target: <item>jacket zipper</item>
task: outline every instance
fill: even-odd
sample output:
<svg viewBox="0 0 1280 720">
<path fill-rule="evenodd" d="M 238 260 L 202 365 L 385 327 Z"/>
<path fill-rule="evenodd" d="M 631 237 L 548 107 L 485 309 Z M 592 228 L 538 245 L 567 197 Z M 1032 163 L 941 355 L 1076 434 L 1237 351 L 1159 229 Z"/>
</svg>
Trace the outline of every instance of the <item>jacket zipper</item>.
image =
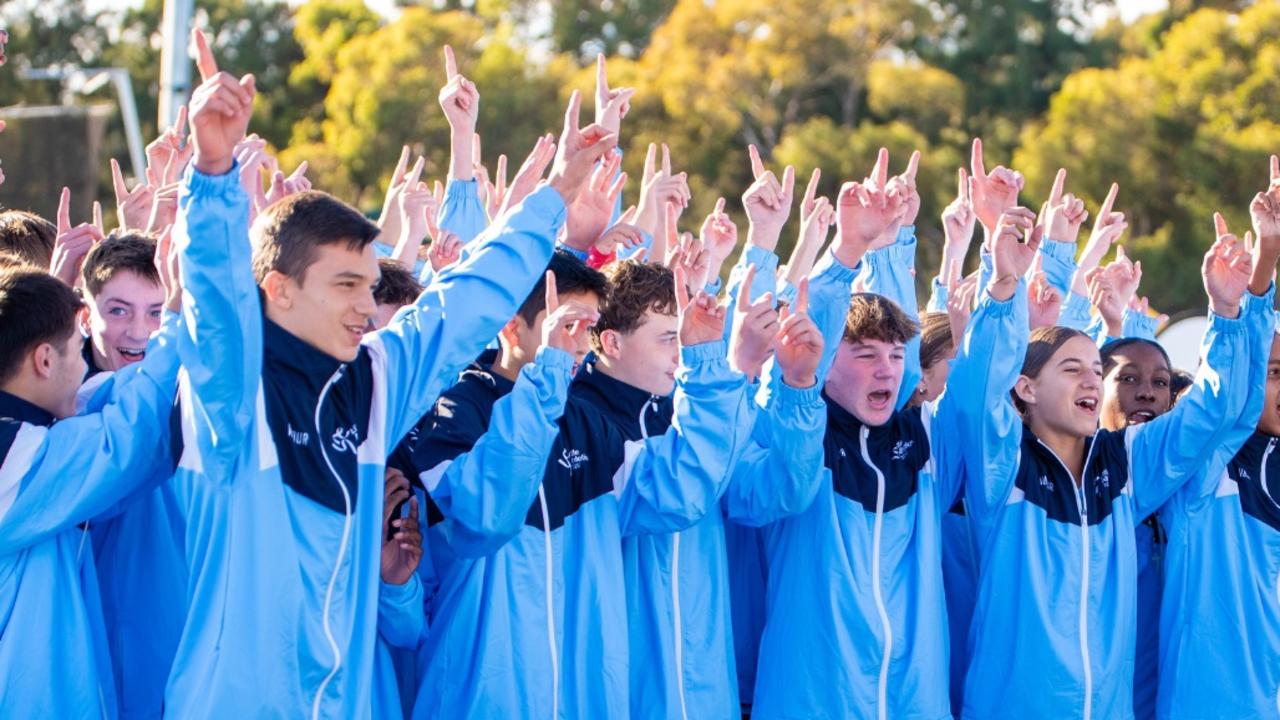
<svg viewBox="0 0 1280 720">
<path fill-rule="evenodd" d="M 342 493 L 344 501 L 344 520 L 340 544 L 331 577 L 326 591 L 322 614 L 322 626 L 325 637 L 334 656 L 332 668 L 323 680 L 317 690 L 313 701 L 312 720 L 318 720 L 320 716 L 321 703 L 325 690 L 342 666 L 341 650 L 331 629 L 330 616 L 333 595 L 349 541 L 352 520 L 350 496 L 347 487 L 332 464 L 325 449 L 324 435 L 321 429 L 320 415 L 324 400 L 333 385 L 341 378 L 346 366 L 341 364 L 324 386 L 318 398 L 314 418 L 314 422 L 321 454 L 331 474 L 337 483 Z"/>
<path fill-rule="evenodd" d="M 878 716 L 881 720 L 885 720 L 887 713 L 887 687 L 888 673 L 893 645 L 893 636 L 892 629 L 882 593 L 880 560 L 885 490 L 885 478 L 882 472 L 872 461 L 868 451 L 867 440 L 870 431 L 864 426 L 860 431 L 860 447 L 863 459 L 876 475 L 877 481 L 876 509 L 874 519 L 872 553 L 873 597 L 884 632 L 884 641 L 880 674 L 878 680 L 877 696 Z"/>
<path fill-rule="evenodd" d="M 1268 442 L 1267 447 L 1263 454 L 1259 476 L 1259 481 L 1263 491 L 1273 503 L 1279 505 L 1271 495 L 1267 482 L 1267 468 L 1268 460 L 1275 447 L 1277 442 L 1277 438 L 1271 438 Z M 1280 575 L 1278 575 L 1276 582 L 1276 599 L 1278 604 L 1280 604 Z M 1277 711 L 1280 711 L 1280 688 L 1277 688 L 1276 703 Z"/>
<path fill-rule="evenodd" d="M 548 509 L 544 485 L 540 484 L 538 494 L 543 522 L 543 533 L 545 556 L 545 594 L 548 643 L 552 671 L 553 707 L 552 720 L 558 717 L 560 675 L 554 611 L 553 576 L 552 543 Z"/>
</svg>

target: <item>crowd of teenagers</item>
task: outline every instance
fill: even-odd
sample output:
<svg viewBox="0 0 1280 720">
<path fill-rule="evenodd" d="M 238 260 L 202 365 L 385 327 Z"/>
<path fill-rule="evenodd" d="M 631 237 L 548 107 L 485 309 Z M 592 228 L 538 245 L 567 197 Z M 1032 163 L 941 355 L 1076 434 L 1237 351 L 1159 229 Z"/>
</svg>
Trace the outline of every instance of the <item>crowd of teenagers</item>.
<svg viewBox="0 0 1280 720">
<path fill-rule="evenodd" d="M 1112 186 L 1080 250 L 1076 240 L 1089 215 L 1059 175 L 1038 213 L 1020 206 L 1021 174 L 985 164 L 980 140 L 941 219 L 945 243 L 927 304 L 916 298 L 917 153 L 896 176 L 883 149 L 864 180 L 844 182 L 834 200 L 817 196 L 818 169 L 798 203 L 800 236 L 785 266 L 774 251 L 795 204 L 795 170 L 772 172 L 752 147 L 744 244 L 721 198 L 695 234 L 680 231 L 691 191 L 666 149 L 650 146 L 634 205 L 626 208 L 617 141 L 633 90 L 611 87 L 599 60 L 594 123 L 582 127 L 575 91 L 559 136 L 543 136 L 508 185 L 504 157 L 490 179 L 474 136 L 480 96 L 447 49 L 440 103 L 452 133 L 447 184 L 428 184 L 405 148 L 377 223 L 309 184 L 303 167 L 287 177 L 249 127 L 255 78 L 220 71 L 203 33 L 191 40 L 201 80 L 180 120 L 147 148 L 147 176 L 131 189 L 113 165 L 120 227 L 104 235 L 101 219 L 72 226 L 65 189 L 55 223 L 15 209 L 0 216 L 0 715 L 9 718 L 736 718 L 1277 718 L 1280 707 L 1280 466 L 1280 344 L 1273 307 L 1280 246 L 1280 159 L 1249 206 L 1253 230 L 1234 236 L 1221 216 L 1205 218 L 1202 275 L 1209 317 L 1194 375 L 1174 367 L 1153 334 L 1159 320 L 1137 294 L 1142 269 L 1115 244 L 1127 228 Z M 978 225 L 977 270 L 963 270 Z"/>
</svg>

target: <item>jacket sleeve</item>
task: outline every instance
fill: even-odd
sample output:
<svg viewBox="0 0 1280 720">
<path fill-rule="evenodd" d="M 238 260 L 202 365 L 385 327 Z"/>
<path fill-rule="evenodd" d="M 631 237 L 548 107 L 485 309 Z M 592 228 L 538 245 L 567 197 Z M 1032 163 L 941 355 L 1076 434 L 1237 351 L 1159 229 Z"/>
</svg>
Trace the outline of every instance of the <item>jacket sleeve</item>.
<svg viewBox="0 0 1280 720">
<path fill-rule="evenodd" d="M 478 180 L 462 181 L 450 179 L 438 215 L 438 228 L 454 233 L 465 246 L 483 233 L 490 222 L 478 195 Z"/>
<path fill-rule="evenodd" d="M 545 184 L 486 231 L 459 261 L 438 273 L 414 304 L 402 309 L 385 329 L 364 336 L 373 356 L 376 376 L 383 378 L 384 394 L 375 392 L 375 405 L 382 400 L 387 426 L 381 454 L 385 457 L 418 419 L 428 412 L 442 388 L 493 339 L 516 312 L 549 263 L 555 237 L 565 218 L 565 206 L 557 191 Z"/>
<path fill-rule="evenodd" d="M 559 432 L 557 422 L 564 411 L 574 360 L 572 355 L 553 348 L 541 348 L 534 362 L 522 368 L 512 391 L 495 403 L 488 425 L 481 438 L 469 447 L 441 437 L 449 433 L 434 429 L 421 442 L 413 460 L 425 489 L 447 520 L 439 526 L 444 539 L 458 556 L 476 558 L 491 554 L 517 534 L 537 493 L 552 446 Z M 447 422 L 470 422 L 465 418 L 454 418 Z M 437 428 L 447 420 L 437 419 Z"/>
<path fill-rule="evenodd" d="M 949 290 L 936 276 L 930 281 L 931 291 L 930 296 L 926 308 L 926 312 L 947 312 L 947 305 L 949 297 Z"/>
<path fill-rule="evenodd" d="M 9 554 L 101 514 L 148 482 L 157 484 L 168 476 L 174 464 L 169 451 L 169 419 L 175 393 L 178 368 L 178 321 L 173 315 L 150 340 L 144 360 L 113 391 L 111 400 L 95 413 L 71 417 L 48 427 L 18 424 L 0 468 L 0 555 Z"/>
<path fill-rule="evenodd" d="M 620 527 L 624 535 L 674 532 L 691 527 L 716 508 L 732 469 L 750 438 L 752 420 L 745 377 L 730 370 L 722 341 L 681 348 L 681 365 L 677 373 L 672 424 L 665 434 L 626 445 L 623 462 L 614 475 L 614 491 L 618 499 Z"/>
<path fill-rule="evenodd" d="M 1267 330 L 1274 327 L 1272 308 L 1274 289 L 1260 298 L 1246 293 L 1239 318 L 1229 319 L 1212 314 L 1201 344 L 1202 361 L 1192 386 L 1170 411 L 1152 421 L 1126 429 L 1125 438 L 1137 517 L 1144 518 L 1159 508 L 1167 499 L 1195 477 L 1201 477 L 1200 483 L 1217 483 L 1219 476 L 1205 477 L 1211 449 L 1218 450 L 1229 444 L 1232 456 L 1252 433 L 1262 409 L 1262 396 L 1271 341 Z M 1191 492 L 1203 492 L 1205 488 L 1194 488 Z"/>
<path fill-rule="evenodd" d="M 1021 280 L 1013 297 L 1005 302 L 996 301 L 986 291 L 968 326 L 944 392 L 932 409 L 926 406 L 925 417 L 939 483 L 940 506 L 945 510 L 961 490 L 955 486 L 959 478 L 968 478 L 963 489 L 966 511 L 980 521 L 991 518 L 1005 502 L 1016 478 L 1023 424 L 1008 394 L 1020 373 L 1029 338 L 1026 284 Z"/>
<path fill-rule="evenodd" d="M 1040 243 L 1037 253 L 1041 268 L 1045 275 L 1049 285 L 1058 291 L 1064 299 L 1068 294 L 1073 276 L 1077 268 L 1076 255 L 1077 247 L 1075 243 L 1059 241 L 1046 238 Z"/>
<path fill-rule="evenodd" d="M 760 526 L 806 511 L 816 496 L 823 476 L 823 466 L 826 413 L 819 386 L 806 389 L 796 389 L 780 384 L 770 406 L 757 412 L 751 440 L 734 468 L 724 500 L 726 514 L 731 520 L 751 526 Z"/>
<path fill-rule="evenodd" d="M 1157 323 L 1155 318 L 1126 308 L 1123 315 L 1122 324 L 1124 338 L 1137 338 L 1154 342 L 1156 338 L 1155 332 Z"/>
<path fill-rule="evenodd" d="M 727 289 L 727 300 L 729 309 L 734 307 L 748 268 L 754 264 L 756 271 L 748 300 L 754 302 L 765 294 L 776 290 L 776 277 L 778 265 L 778 258 L 776 254 L 755 246 L 747 245 L 730 272 Z M 728 344 L 732 331 L 732 322 L 726 322 L 723 339 Z"/>
<path fill-rule="evenodd" d="M 1061 326 L 1066 327 L 1090 334 L 1089 330 L 1092 320 L 1090 316 L 1091 309 L 1089 300 L 1083 296 L 1068 290 L 1063 296 L 1063 303 L 1058 323 Z"/>
<path fill-rule="evenodd" d="M 394 585 L 380 580 L 378 599 L 377 628 L 378 632 L 387 643 L 394 647 L 411 650 L 416 649 L 425 627 L 424 591 L 422 583 L 416 571 L 404 585 Z"/>
<path fill-rule="evenodd" d="M 914 273 L 917 243 L 913 226 L 905 226 L 899 231 L 895 244 L 867 253 L 866 269 L 862 276 L 866 291 L 886 297 L 900 307 L 914 322 L 919 323 L 919 315 Z M 897 408 L 901 409 L 909 402 L 922 377 L 920 358 L 921 337 L 918 333 L 906 342 L 904 370 L 897 398 Z"/>
<path fill-rule="evenodd" d="M 244 453 L 255 414 L 262 364 L 262 311 L 251 263 L 251 249 L 248 232 L 249 201 L 239 182 L 238 165 L 222 176 L 206 176 L 190 166 L 179 192 L 179 210 L 174 232 L 184 290 L 182 307 L 185 323 L 176 348 L 188 382 L 183 402 L 195 422 L 194 435 L 207 477 L 234 477 L 230 469 Z"/>
</svg>

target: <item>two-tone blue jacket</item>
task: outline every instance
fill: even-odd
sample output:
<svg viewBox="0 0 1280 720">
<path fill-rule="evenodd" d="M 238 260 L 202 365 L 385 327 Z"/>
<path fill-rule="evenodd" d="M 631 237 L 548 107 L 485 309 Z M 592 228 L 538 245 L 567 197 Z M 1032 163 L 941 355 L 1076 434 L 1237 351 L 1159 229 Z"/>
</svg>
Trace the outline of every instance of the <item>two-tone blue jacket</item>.
<svg viewBox="0 0 1280 720">
<path fill-rule="evenodd" d="M 380 580 L 384 463 L 398 441 L 516 311 L 545 268 L 566 209 L 555 189 L 544 185 L 464 251 L 463 259 L 435 276 L 417 301 L 400 312 L 386 329 L 366 335 L 356 360 L 343 363 L 313 348 L 264 317 L 251 270 L 247 200 L 233 172 L 213 178 L 191 169 L 183 183 L 176 229 L 184 284 L 186 329 L 178 345 L 185 374 L 179 386 L 184 451 L 173 483 L 185 518 L 189 575 L 188 615 L 166 691 L 166 713 L 178 716 L 366 717 L 370 714 Z"/>
<path fill-rule="evenodd" d="M 151 338 L 144 360 L 115 374 L 102 389 L 100 406 L 88 413 L 55 422 L 53 416 L 25 400 L 0 391 L 0 679 L 0 706 L 7 717 L 117 717 L 116 687 L 105 634 L 89 531 L 95 517 L 116 514 L 131 496 L 146 493 L 169 474 L 173 461 L 168 449 L 169 421 L 178 370 L 176 344 L 179 316 L 166 314 L 161 330 Z"/>
</svg>

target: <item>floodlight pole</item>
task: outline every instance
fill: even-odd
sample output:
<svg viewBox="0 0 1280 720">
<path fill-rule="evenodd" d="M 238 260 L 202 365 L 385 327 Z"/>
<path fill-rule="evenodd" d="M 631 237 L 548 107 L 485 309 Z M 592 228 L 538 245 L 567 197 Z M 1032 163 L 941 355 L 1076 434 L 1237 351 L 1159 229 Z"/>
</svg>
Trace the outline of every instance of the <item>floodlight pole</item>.
<svg viewBox="0 0 1280 720">
<path fill-rule="evenodd" d="M 171 125 L 176 121 L 178 108 L 185 103 L 191 89 L 190 61 L 186 52 L 186 41 L 190 31 L 194 0 L 164 0 L 162 27 L 162 46 L 160 88 L 158 107 L 158 127 L 162 129 Z"/>
</svg>

